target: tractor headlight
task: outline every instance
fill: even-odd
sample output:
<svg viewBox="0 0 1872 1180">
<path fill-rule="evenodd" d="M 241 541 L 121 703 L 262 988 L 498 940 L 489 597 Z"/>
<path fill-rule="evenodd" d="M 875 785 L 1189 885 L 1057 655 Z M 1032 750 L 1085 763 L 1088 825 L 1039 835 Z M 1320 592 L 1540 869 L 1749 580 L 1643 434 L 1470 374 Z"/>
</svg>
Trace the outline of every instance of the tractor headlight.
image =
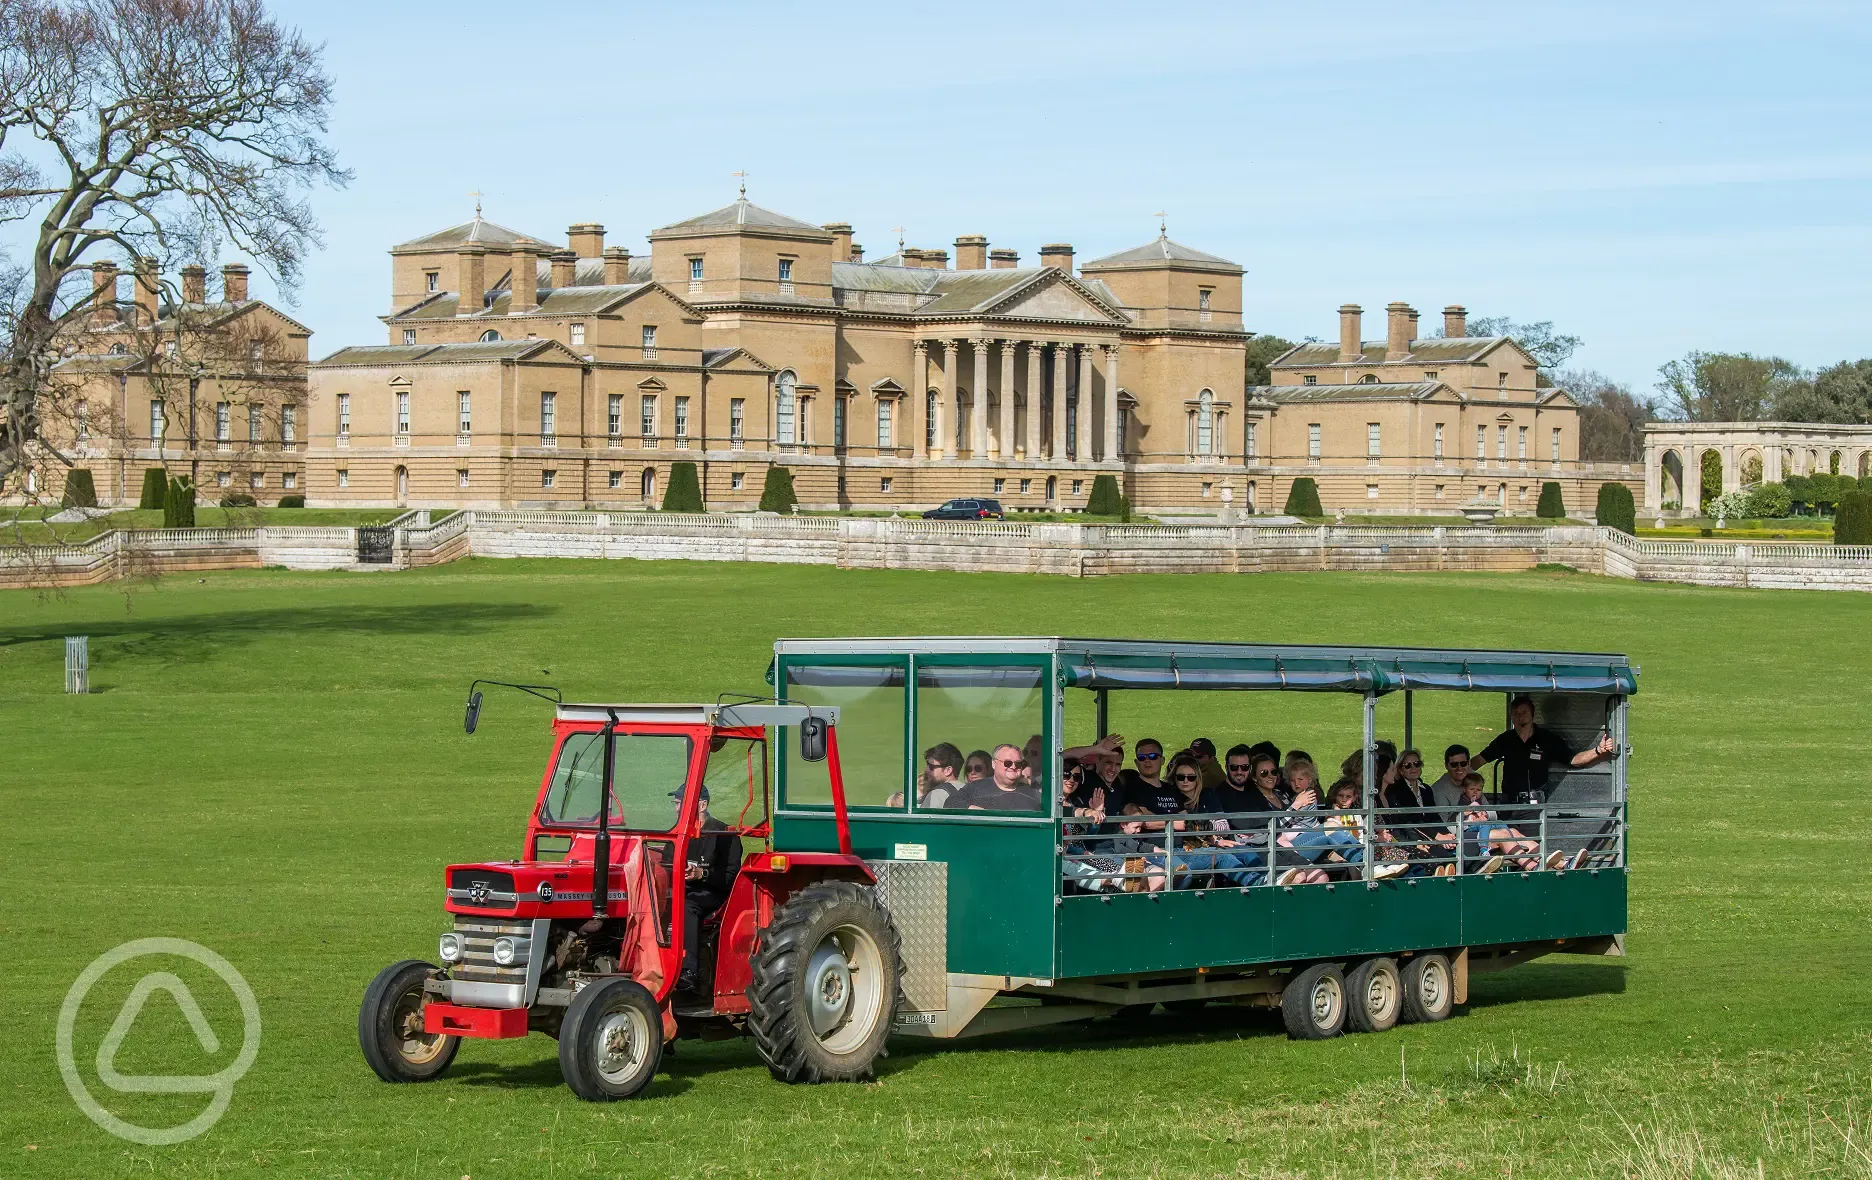
<svg viewBox="0 0 1872 1180">
<path fill-rule="evenodd" d="M 439 942 L 439 957 L 446 963 L 456 963 L 462 958 L 462 940 L 458 934 L 452 932 L 441 934 Z"/>
<path fill-rule="evenodd" d="M 518 949 L 514 939 L 507 937 L 500 937 L 494 941 L 492 951 L 494 960 L 496 964 L 503 967 L 512 966 L 518 957 Z"/>
</svg>

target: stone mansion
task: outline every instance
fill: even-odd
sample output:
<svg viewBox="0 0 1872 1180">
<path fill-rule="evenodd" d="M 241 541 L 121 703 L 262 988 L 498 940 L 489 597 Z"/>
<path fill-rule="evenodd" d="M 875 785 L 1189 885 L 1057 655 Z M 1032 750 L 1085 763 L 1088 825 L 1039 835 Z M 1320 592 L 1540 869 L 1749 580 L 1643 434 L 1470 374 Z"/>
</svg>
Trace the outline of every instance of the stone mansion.
<svg viewBox="0 0 1872 1180">
<path fill-rule="evenodd" d="M 1339 344 L 1301 344 L 1273 363 L 1270 385 L 1247 387 L 1242 266 L 1160 236 L 1135 248 L 1076 264 L 1070 244 L 1042 245 L 1035 265 L 977 235 L 867 261 L 848 223 L 813 224 L 757 207 L 743 196 L 726 207 L 653 230 L 647 255 L 607 243 L 602 225 L 573 224 L 562 243 L 505 228 L 481 217 L 392 247 L 387 343 L 343 348 L 308 367 L 304 484 L 310 505 L 633 507 L 660 501 L 673 461 L 695 462 L 711 507 L 753 507 L 770 464 L 790 467 L 802 506 L 915 510 L 960 495 L 998 496 L 1010 510 L 1080 509 L 1097 474 L 1113 473 L 1138 508 L 1175 513 L 1235 508 L 1278 512 L 1294 477 L 1314 476 L 1328 510 L 1442 513 L 1479 496 L 1531 513 L 1541 479 L 1561 480 L 1573 511 L 1588 511 L 1597 484 L 1578 462 L 1577 407 L 1536 377 L 1534 361 L 1510 339 L 1466 337 L 1462 308 L 1447 309 L 1443 337 L 1418 339 L 1416 311 L 1391 304 L 1384 341 L 1362 340 L 1359 308 L 1342 308 Z"/>
</svg>

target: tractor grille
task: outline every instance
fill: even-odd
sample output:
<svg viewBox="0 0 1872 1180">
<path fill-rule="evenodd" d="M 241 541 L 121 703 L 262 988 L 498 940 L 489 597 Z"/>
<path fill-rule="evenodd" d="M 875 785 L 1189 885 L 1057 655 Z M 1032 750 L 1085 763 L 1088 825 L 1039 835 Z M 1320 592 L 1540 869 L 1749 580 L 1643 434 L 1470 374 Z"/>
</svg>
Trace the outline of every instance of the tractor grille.
<svg viewBox="0 0 1872 1180">
<path fill-rule="evenodd" d="M 511 910 L 517 903 L 514 878 L 510 873 L 484 869 L 458 869 L 451 874 L 448 891 L 449 900 L 458 905 L 480 908 Z"/>
<path fill-rule="evenodd" d="M 524 985 L 527 977 L 530 954 L 545 954 L 545 947 L 529 948 L 527 942 L 532 930 L 531 922 L 503 923 L 477 922 L 458 918 L 453 929 L 463 939 L 464 957 L 452 968 L 451 977 L 465 981 Z M 511 967 L 496 966 L 493 956 L 493 942 L 502 935 L 513 938 L 522 950 Z"/>
</svg>

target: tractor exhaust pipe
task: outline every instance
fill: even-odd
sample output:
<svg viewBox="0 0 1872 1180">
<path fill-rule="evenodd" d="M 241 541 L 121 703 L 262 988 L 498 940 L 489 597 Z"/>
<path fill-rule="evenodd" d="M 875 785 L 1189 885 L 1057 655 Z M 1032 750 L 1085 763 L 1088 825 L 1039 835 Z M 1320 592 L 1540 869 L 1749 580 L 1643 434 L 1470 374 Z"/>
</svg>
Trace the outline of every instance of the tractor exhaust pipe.
<svg viewBox="0 0 1872 1180">
<path fill-rule="evenodd" d="M 604 745 L 601 792 L 597 831 L 594 842 L 592 897 L 594 921 L 608 918 L 610 850 L 609 807 L 613 793 L 616 719 L 615 711 L 608 711 L 610 719 L 603 732 Z"/>
</svg>

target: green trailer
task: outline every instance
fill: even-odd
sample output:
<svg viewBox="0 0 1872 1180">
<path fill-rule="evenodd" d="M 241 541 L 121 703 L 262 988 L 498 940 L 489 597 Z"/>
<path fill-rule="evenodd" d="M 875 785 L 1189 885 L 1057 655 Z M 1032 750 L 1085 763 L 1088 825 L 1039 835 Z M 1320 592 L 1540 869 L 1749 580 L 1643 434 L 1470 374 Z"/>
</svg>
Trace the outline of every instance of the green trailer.
<svg viewBox="0 0 1872 1180">
<path fill-rule="evenodd" d="M 1297 1038 L 1385 1028 L 1399 1020 L 1441 1020 L 1466 999 L 1469 972 L 1503 969 L 1545 954 L 1622 955 L 1627 916 L 1627 713 L 1639 670 L 1617 654 L 998 637 L 780 640 L 769 673 L 777 703 L 836 708 L 849 851 L 867 862 L 901 940 L 903 963 L 896 1033 L 951 1038 L 1145 1009 L 1217 1002 L 1280 1007 Z M 1458 815 L 1385 810 L 1368 791 L 1355 839 L 1326 882 L 1287 885 L 1279 866 L 1300 815 L 1235 816 L 1236 834 L 1259 848 L 1265 872 L 1222 873 L 1187 849 L 1198 840 L 1169 824 L 1150 825 L 1117 855 L 1112 822 L 1095 828 L 1062 813 L 1062 765 L 1068 704 L 1105 736 L 1130 693 L 1215 692 L 1341 694 L 1362 718 L 1365 783 L 1373 784 L 1379 701 L 1402 695 L 1405 745 L 1423 694 L 1480 693 L 1532 701 L 1539 723 L 1581 747 L 1609 738 L 1610 756 L 1586 769 L 1565 768 L 1546 797 L 1492 802 L 1496 816 L 1539 850 L 1507 871 L 1478 872 L 1492 829 L 1465 843 Z M 771 847 L 776 856 L 841 850 L 836 783 L 823 762 L 804 761 L 784 730 L 777 735 Z M 926 751 L 945 743 L 961 750 L 1025 747 L 1032 782 L 1001 807 L 926 807 L 917 789 Z M 1386 832 L 1422 837 L 1447 826 L 1444 863 L 1392 876 L 1384 870 Z M 1160 888 L 1135 888 L 1153 874 Z"/>
</svg>

